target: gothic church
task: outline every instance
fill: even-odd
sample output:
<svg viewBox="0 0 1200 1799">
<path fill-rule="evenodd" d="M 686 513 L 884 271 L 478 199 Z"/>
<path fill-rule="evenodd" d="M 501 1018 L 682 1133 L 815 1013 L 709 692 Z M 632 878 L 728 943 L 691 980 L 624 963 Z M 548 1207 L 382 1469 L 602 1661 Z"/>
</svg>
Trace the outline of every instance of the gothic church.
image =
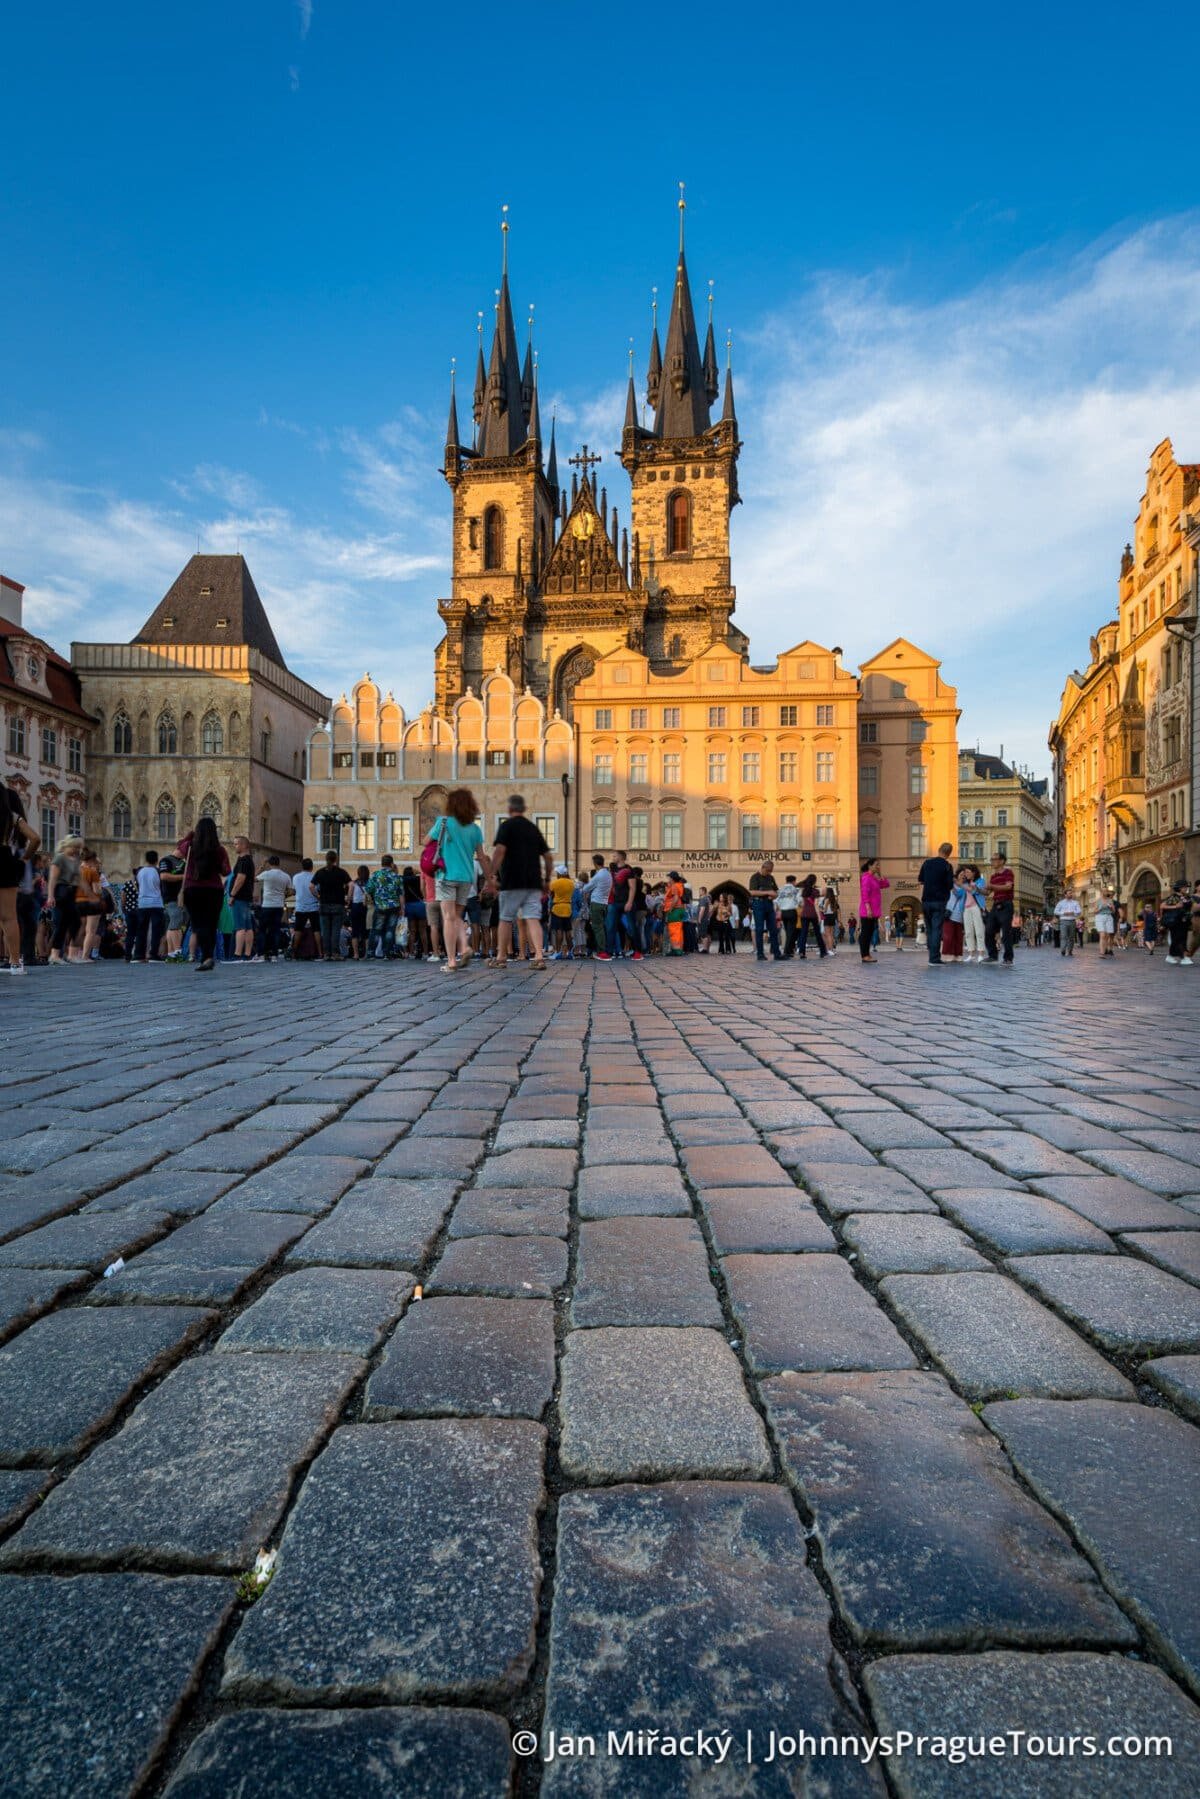
<svg viewBox="0 0 1200 1799">
<path fill-rule="evenodd" d="M 644 653 L 655 674 L 679 673 L 692 658 L 718 642 L 745 654 L 748 640 L 730 623 L 736 600 L 730 573 L 730 514 L 737 501 L 738 432 L 731 371 L 726 371 L 720 416 L 712 416 L 721 391 L 710 304 L 706 341 L 701 351 L 685 257 L 681 198 L 679 248 L 664 353 L 654 321 L 646 391 L 654 425 L 640 426 L 632 368 L 619 456 L 632 485 L 632 527 L 622 527 L 585 447 L 571 462 L 570 492 L 560 480 L 554 426 L 544 457 L 536 365 L 531 342 L 520 357 L 508 282 L 507 237 L 490 359 L 485 365 L 481 332 L 473 399 L 472 444 L 463 443 L 452 389 L 443 471 L 453 494 L 452 596 L 437 602 L 446 633 L 436 652 L 436 706 L 446 716 L 469 689 L 478 696 L 484 677 L 498 670 L 570 721 L 576 685 L 592 673 L 598 658 L 622 647 Z"/>
</svg>

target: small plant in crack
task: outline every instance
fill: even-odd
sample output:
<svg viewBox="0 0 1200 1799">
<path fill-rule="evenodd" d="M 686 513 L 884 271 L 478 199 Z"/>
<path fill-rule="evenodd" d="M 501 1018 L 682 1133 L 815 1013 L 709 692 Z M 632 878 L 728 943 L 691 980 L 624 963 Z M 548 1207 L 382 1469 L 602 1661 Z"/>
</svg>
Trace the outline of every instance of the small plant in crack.
<svg viewBox="0 0 1200 1799">
<path fill-rule="evenodd" d="M 248 1605 L 256 1602 L 269 1585 L 275 1570 L 278 1550 L 273 1549 L 259 1551 L 252 1568 L 238 1577 L 235 1589 L 238 1599 Z"/>
</svg>

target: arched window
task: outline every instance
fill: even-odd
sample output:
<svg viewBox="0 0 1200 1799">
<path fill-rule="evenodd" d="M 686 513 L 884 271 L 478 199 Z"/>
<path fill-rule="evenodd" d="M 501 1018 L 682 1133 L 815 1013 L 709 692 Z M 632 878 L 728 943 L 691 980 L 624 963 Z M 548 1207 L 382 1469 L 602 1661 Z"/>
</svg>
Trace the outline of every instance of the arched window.
<svg viewBox="0 0 1200 1799">
<path fill-rule="evenodd" d="M 157 754 L 162 755 L 176 755 L 178 746 L 178 735 L 176 723 L 170 710 L 164 709 L 157 719 Z"/>
<path fill-rule="evenodd" d="M 175 802 L 169 794 L 162 794 L 157 801 L 155 809 L 155 831 L 156 839 L 161 842 L 174 842 L 177 838 Z"/>
<path fill-rule="evenodd" d="M 133 728 L 129 716 L 122 707 L 114 717 L 112 737 L 114 755 L 127 755 L 133 752 Z"/>
<path fill-rule="evenodd" d="M 977 826 L 982 826 L 984 822 L 984 816 L 983 811 L 977 809 L 974 814 L 974 824 Z"/>
<path fill-rule="evenodd" d="M 690 550 L 690 531 L 691 511 L 690 500 L 687 492 L 678 492 L 670 496 L 668 503 L 667 536 L 669 554 L 685 553 Z"/>
<path fill-rule="evenodd" d="M 199 816 L 210 816 L 219 829 L 222 815 L 221 803 L 215 794 L 210 792 L 205 794 L 200 803 Z"/>
<path fill-rule="evenodd" d="M 116 839 L 127 839 L 131 838 L 132 813 L 129 801 L 123 794 L 118 794 L 113 801 L 111 818 L 112 836 Z"/>
<path fill-rule="evenodd" d="M 270 718 L 265 717 L 260 732 L 260 757 L 264 764 L 270 764 L 272 740 L 272 728 Z"/>
<path fill-rule="evenodd" d="M 503 515 L 499 506 L 489 506 L 484 513 L 483 564 L 485 569 L 500 569 L 503 564 Z"/>
<path fill-rule="evenodd" d="M 201 735 L 202 751 L 205 755 L 220 755 L 224 750 L 224 733 L 220 718 L 214 713 L 209 713 L 203 718 Z"/>
</svg>

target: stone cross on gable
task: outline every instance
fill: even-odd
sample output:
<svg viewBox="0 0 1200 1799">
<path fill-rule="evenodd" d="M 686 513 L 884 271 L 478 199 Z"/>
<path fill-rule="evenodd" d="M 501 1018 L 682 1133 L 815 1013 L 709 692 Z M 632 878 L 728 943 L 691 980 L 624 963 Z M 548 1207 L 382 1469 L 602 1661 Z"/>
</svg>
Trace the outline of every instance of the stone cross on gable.
<svg viewBox="0 0 1200 1799">
<path fill-rule="evenodd" d="M 579 454 L 568 459 L 570 465 L 581 469 L 583 473 L 583 479 L 587 481 L 589 468 L 602 462 L 602 456 L 590 454 L 588 446 L 584 444 Z"/>
</svg>

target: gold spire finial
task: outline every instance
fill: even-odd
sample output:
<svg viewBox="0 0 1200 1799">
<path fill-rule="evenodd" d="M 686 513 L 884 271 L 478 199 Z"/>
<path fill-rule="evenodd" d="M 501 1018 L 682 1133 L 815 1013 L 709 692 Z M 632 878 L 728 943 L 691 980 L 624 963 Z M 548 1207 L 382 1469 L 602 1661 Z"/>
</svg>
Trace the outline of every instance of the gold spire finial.
<svg viewBox="0 0 1200 1799">
<path fill-rule="evenodd" d="M 657 323 L 657 307 L 658 303 L 657 298 L 657 285 L 652 287 L 652 322 L 655 328 Z"/>
<path fill-rule="evenodd" d="M 451 382 L 452 396 L 455 390 L 456 372 L 456 358 L 452 356 L 450 369 L 451 377 Z"/>
<path fill-rule="evenodd" d="M 681 256 L 684 249 L 684 228 L 686 207 L 685 194 L 685 182 L 679 181 L 679 199 L 678 203 L 679 215 L 679 247 Z"/>
<path fill-rule="evenodd" d="M 481 309 L 477 313 L 477 328 L 481 347 L 482 346 L 484 314 Z"/>
<path fill-rule="evenodd" d="M 532 347 L 532 340 L 534 321 L 535 303 L 529 303 L 528 310 L 528 341 Z"/>
<path fill-rule="evenodd" d="M 494 291 L 494 312 L 498 315 L 500 304 L 501 289 L 497 287 Z"/>
<path fill-rule="evenodd" d="M 507 242 L 509 229 L 508 214 L 509 209 L 506 203 L 502 207 L 502 219 L 501 223 L 502 239 L 502 273 L 507 276 L 507 257 L 508 253 Z"/>
<path fill-rule="evenodd" d="M 712 321 L 714 300 L 714 281 L 711 277 L 708 281 L 708 321 L 711 326 Z"/>
<path fill-rule="evenodd" d="M 727 372 L 731 371 L 732 341 L 732 334 L 731 330 L 727 334 L 726 344 L 727 356 Z"/>
<path fill-rule="evenodd" d="M 634 341 L 631 336 L 628 341 L 629 376 L 632 381 L 634 374 Z"/>
</svg>

